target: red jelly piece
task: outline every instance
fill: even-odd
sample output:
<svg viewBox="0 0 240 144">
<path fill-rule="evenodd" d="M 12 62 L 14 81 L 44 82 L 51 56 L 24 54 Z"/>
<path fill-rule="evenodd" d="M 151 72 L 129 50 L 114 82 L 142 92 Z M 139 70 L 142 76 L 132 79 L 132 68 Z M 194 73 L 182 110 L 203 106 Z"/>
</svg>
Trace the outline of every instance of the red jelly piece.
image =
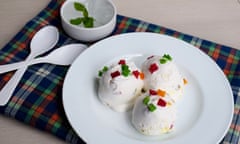
<svg viewBox="0 0 240 144">
<path fill-rule="evenodd" d="M 123 65 L 127 64 L 126 63 L 126 61 L 122 59 L 121 59 L 118 64 Z"/>
<path fill-rule="evenodd" d="M 120 76 L 120 72 L 118 71 L 114 71 L 116 72 L 111 73 L 111 77 L 114 78 L 118 76 Z"/>
<path fill-rule="evenodd" d="M 138 80 L 138 78 L 140 74 L 140 72 L 136 70 L 131 73 L 134 75 Z"/>
<path fill-rule="evenodd" d="M 152 64 L 151 64 L 149 68 L 150 73 L 152 73 L 158 70 L 158 67 L 156 63 Z"/>
<path fill-rule="evenodd" d="M 167 105 L 166 101 L 160 98 L 161 99 L 159 99 L 157 104 L 162 107 L 165 107 Z"/>
<path fill-rule="evenodd" d="M 157 91 L 155 91 L 151 89 L 149 91 L 150 96 L 151 95 L 157 95 Z"/>
</svg>

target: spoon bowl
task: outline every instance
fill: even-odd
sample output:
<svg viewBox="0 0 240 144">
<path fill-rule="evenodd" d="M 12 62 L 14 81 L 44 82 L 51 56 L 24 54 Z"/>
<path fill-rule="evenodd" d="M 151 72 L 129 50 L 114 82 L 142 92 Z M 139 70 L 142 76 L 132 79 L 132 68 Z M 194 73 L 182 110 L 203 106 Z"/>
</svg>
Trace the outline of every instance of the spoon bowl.
<svg viewBox="0 0 240 144">
<path fill-rule="evenodd" d="M 47 56 L 38 58 L 33 60 L 29 63 L 27 64 L 30 65 L 40 63 L 49 63 L 59 65 L 68 65 L 72 64 L 72 63 L 81 52 L 87 48 L 87 46 L 82 44 L 70 44 L 61 47 L 53 51 L 49 54 Z"/>
<path fill-rule="evenodd" d="M 32 39 L 31 43 L 30 44 L 31 53 L 29 54 L 28 59 L 35 57 L 48 51 L 54 47 L 58 41 L 59 37 L 59 35 L 58 31 L 56 27 L 52 26 L 49 25 L 44 27 L 37 32 Z"/>
</svg>

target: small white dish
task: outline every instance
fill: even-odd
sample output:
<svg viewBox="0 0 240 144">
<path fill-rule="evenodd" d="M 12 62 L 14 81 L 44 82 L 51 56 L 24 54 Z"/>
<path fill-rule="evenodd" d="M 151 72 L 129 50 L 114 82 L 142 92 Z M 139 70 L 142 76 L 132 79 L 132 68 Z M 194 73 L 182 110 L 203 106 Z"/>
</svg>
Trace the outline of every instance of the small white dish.
<svg viewBox="0 0 240 144">
<path fill-rule="evenodd" d="M 62 26 L 65 32 L 70 36 L 76 39 L 81 41 L 88 42 L 95 41 L 103 38 L 110 34 L 114 29 L 116 24 L 116 18 L 117 12 L 116 8 L 114 4 L 111 0 L 66 0 L 61 7 L 60 13 Z M 78 2 L 83 4 L 86 8 L 88 10 L 89 16 L 93 17 L 94 19 L 94 27 L 92 28 L 86 28 L 82 26 L 74 25 L 70 23 L 70 19 L 72 19 L 81 16 L 81 12 L 75 10 L 74 6 L 74 2 Z"/>
<path fill-rule="evenodd" d="M 150 33 L 128 33 L 107 38 L 94 44 L 83 52 L 74 62 L 70 68 L 66 76 L 63 87 L 63 105 L 68 119 L 73 128 L 76 132 L 86 143 L 97 144 L 101 143 L 128 144 L 157 144 L 161 143 L 168 144 L 212 144 L 219 143 L 226 133 L 231 123 L 233 116 L 234 104 L 232 91 L 229 83 L 225 75 L 216 63 L 204 53 L 197 48 L 183 41 L 165 35 Z M 141 63 L 151 54 L 160 55 L 165 53 L 170 54 L 175 61 L 184 77 L 188 80 L 184 95 L 177 105 L 178 115 L 174 131 L 168 134 L 160 136 L 146 136 L 139 133 L 131 124 L 131 111 L 122 113 L 115 112 L 108 107 L 101 103 L 98 97 L 97 92 L 96 78 L 102 66 L 107 65 L 113 61 L 123 57 L 132 58 Z M 103 51 L 108 51 L 103 55 L 97 55 Z"/>
</svg>

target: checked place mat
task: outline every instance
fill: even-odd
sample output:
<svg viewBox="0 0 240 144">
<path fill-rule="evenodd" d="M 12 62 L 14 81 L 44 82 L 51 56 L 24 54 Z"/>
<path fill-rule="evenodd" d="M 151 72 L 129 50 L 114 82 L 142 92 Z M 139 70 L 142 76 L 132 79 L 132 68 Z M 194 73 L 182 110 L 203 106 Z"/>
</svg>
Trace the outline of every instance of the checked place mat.
<svg viewBox="0 0 240 144">
<path fill-rule="evenodd" d="M 0 113 L 9 117 L 11 117 L 26 124 L 41 130 L 51 133 L 69 143 L 82 143 L 82 141 L 73 131 L 67 120 L 63 109 L 62 100 L 62 89 L 64 78 L 69 67 L 65 66 L 60 66 L 48 64 L 35 64 L 37 65 L 30 66 L 19 83 L 10 101 L 4 106 L 0 107 Z M 239 143 L 240 128 L 240 51 L 229 47 L 218 44 L 192 36 L 181 33 L 167 28 L 124 16 L 118 15 L 117 20 L 117 25 L 112 35 L 130 32 L 143 31 L 165 34 L 166 35 L 172 36 L 187 42 L 202 50 L 213 59 L 214 59 L 226 75 L 231 85 L 233 91 L 234 97 L 235 108 L 233 120 L 230 128 L 221 143 L 226 144 L 235 144 Z M 28 55 L 30 51 L 29 44 L 34 34 L 41 28 L 46 25 L 55 25 L 60 31 L 60 39 L 56 47 L 71 43 L 76 43 L 77 41 L 68 37 L 63 31 L 60 23 L 59 10 L 63 0 L 51 0 L 49 4 L 35 17 L 28 22 L 4 48 L 0 49 L 0 64 L 14 63 L 15 62 L 24 60 Z M 14 73 L 15 72 L 8 72 L 10 73 L 0 74 L 0 89 L 4 86 Z"/>
</svg>

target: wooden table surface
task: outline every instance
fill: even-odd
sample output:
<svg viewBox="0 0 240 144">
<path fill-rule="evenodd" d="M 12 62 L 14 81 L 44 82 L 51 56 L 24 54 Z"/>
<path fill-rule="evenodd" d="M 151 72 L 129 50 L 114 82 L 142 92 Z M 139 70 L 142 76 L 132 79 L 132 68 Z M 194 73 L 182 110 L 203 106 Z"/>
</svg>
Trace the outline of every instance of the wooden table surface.
<svg viewBox="0 0 240 144">
<path fill-rule="evenodd" d="M 116 5 L 119 14 L 140 19 L 149 22 L 169 28 L 218 43 L 233 47 L 240 50 L 240 0 L 196 0 L 192 1 L 188 0 L 140 0 L 112 0 Z M 24 25 L 28 21 L 32 18 L 42 9 L 47 5 L 50 0 L 1 0 L 0 9 L 0 16 L 1 20 L 0 25 L 0 48 L 4 46 Z M 48 133 L 42 132 L 13 119 L 0 115 L 0 144 L 19 144 L 23 143 L 28 144 L 41 144 L 45 143 L 54 144 L 60 144 L 64 142 Z"/>
</svg>

